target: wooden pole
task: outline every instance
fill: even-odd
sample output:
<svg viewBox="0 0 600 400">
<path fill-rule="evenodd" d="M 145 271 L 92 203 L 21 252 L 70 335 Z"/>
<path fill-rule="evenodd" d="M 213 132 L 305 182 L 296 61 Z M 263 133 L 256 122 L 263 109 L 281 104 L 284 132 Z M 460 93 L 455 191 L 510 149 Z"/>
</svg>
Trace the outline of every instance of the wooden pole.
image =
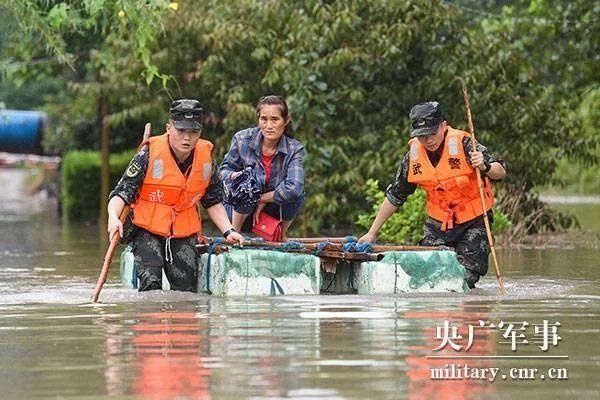
<svg viewBox="0 0 600 400">
<path fill-rule="evenodd" d="M 479 188 L 480 199 L 482 205 L 484 222 L 487 236 L 491 251 L 493 261 L 500 292 L 503 296 L 505 292 L 496 255 L 494 244 L 486 209 L 483 188 L 483 180 L 479 168 L 475 168 L 476 175 Z M 471 111 L 470 105 L 470 101 L 465 82 L 459 78 L 462 85 L 462 90 L 466 108 L 469 130 L 471 135 L 473 151 L 476 151 L 477 145 Z"/>
<path fill-rule="evenodd" d="M 110 243 L 104 259 L 103 265 L 92 297 L 92 302 L 97 303 L 101 291 L 104 284 L 106 280 L 114 252 L 119 241 L 121 237 L 119 232 L 117 230 L 113 236 L 110 241 Z M 119 218 L 123 224 L 129 212 L 130 207 L 126 205 L 123 209 Z"/>
<path fill-rule="evenodd" d="M 288 238 L 288 242 L 289 241 L 304 243 L 318 243 L 323 242 L 340 243 L 344 243 L 347 241 L 347 237 L 318 237 L 312 238 L 302 237 L 300 238 Z"/>
<path fill-rule="evenodd" d="M 301 248 L 287 248 L 285 243 L 277 242 L 255 241 L 245 241 L 243 246 L 247 247 L 266 248 L 278 249 L 292 253 L 313 254 L 321 258 L 341 259 L 351 261 L 380 261 L 385 255 L 378 253 L 352 252 L 348 252 L 341 250 L 317 249 L 316 245 L 314 246 L 305 246 Z M 228 250 L 229 246 L 233 246 L 237 244 L 236 242 L 227 241 L 223 241 L 223 244 L 215 247 L 214 252 L 218 254 Z M 201 249 L 207 249 L 209 245 L 201 244 L 196 246 Z"/>
<path fill-rule="evenodd" d="M 379 253 L 379 252 L 396 251 L 441 251 L 445 250 L 454 251 L 454 249 L 450 247 L 442 246 L 428 246 L 406 245 L 372 245 L 372 252 Z"/>
<path fill-rule="evenodd" d="M 390 245 L 373 245 L 370 253 L 379 253 L 389 251 L 422 251 L 443 250 L 452 249 L 447 247 L 423 246 L 412 246 Z M 321 243 L 303 243 L 303 248 L 309 250 L 310 252 L 319 251 L 329 251 L 351 253 L 363 253 L 361 252 L 345 251 L 342 243 L 321 242 Z M 287 243 L 283 242 L 254 241 L 245 241 L 243 246 L 254 247 L 262 247 L 278 249 L 285 248 Z M 235 243 L 226 241 L 224 242 L 232 245 Z M 327 243 L 323 246 L 320 246 L 322 243 Z"/>
<path fill-rule="evenodd" d="M 120 233 L 117 231 L 110 240 L 109 246 L 106 253 L 103 264 L 92 298 L 92 302 L 97 303 L 102 288 L 106 280 L 114 252 L 120 239 Z M 145 143 L 150 136 L 151 132 L 151 123 L 146 123 L 142 143 Z M 127 205 L 125 205 L 119 218 L 123 224 L 131 208 Z"/>
<path fill-rule="evenodd" d="M 454 249 L 450 247 L 440 246 L 426 246 L 392 245 L 373 245 L 371 249 L 371 253 L 377 253 L 389 251 L 438 251 L 447 250 L 454 251 Z M 309 243 L 308 241 L 302 242 L 298 241 L 298 242 L 303 244 L 304 248 L 313 251 L 320 247 L 321 250 L 336 251 L 344 251 L 343 247 L 344 243 L 340 243 L 325 241 Z M 286 242 L 274 242 L 258 240 L 250 240 L 244 242 L 244 246 L 253 247 L 262 247 L 278 249 L 288 245 L 285 244 L 291 242 L 296 242 L 296 240 L 290 239 Z M 233 245 L 235 242 L 223 241 L 224 244 Z M 322 243 L 326 243 L 326 245 L 319 247 Z"/>
<path fill-rule="evenodd" d="M 379 261 L 383 259 L 384 255 L 379 253 L 367 253 L 353 252 L 335 251 L 331 251 L 323 250 L 314 252 L 310 250 L 307 250 L 306 253 L 310 254 L 314 254 L 321 258 L 338 259 L 352 261 L 360 262 L 371 261 Z"/>
</svg>

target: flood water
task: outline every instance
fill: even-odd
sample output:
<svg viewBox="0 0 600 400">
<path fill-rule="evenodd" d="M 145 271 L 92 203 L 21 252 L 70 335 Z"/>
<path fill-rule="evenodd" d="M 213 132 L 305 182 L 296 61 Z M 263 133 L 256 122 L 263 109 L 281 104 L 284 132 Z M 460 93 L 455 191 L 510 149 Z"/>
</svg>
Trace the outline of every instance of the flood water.
<svg viewBox="0 0 600 400">
<path fill-rule="evenodd" d="M 116 262 L 101 295 L 102 304 L 89 304 L 107 242 L 95 226 L 63 226 L 53 214 L 45 211 L 46 203 L 22 195 L 22 171 L 0 169 L 0 340 L 0 398 L 5 399 L 57 398 L 246 399 L 513 399 L 599 399 L 600 341 L 600 204 L 564 205 L 575 212 L 582 209 L 587 239 L 560 247 L 525 248 L 508 246 L 497 250 L 507 293 L 499 297 L 493 270 L 471 294 L 370 296 L 314 296 L 235 298 L 217 298 L 200 294 L 165 292 L 140 293 L 119 287 Z"/>
</svg>

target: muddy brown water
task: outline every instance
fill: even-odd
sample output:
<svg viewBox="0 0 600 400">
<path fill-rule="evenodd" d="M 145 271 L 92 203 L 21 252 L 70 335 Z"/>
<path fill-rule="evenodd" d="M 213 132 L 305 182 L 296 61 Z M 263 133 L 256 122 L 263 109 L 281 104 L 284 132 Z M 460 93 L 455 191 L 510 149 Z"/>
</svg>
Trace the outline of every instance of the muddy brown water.
<svg viewBox="0 0 600 400">
<path fill-rule="evenodd" d="M 89 302 L 98 274 L 106 242 L 95 226 L 62 226 L 43 200 L 23 195 L 20 170 L 0 170 L 0 267 L 0 398 L 5 399 L 63 398 L 180 399 L 471 399 L 560 398 L 597 399 L 600 392 L 598 377 L 600 362 L 600 274 L 599 262 L 600 204 L 561 204 L 582 215 L 589 241 L 550 248 L 501 248 L 498 252 L 508 295 L 499 297 L 493 272 L 488 275 L 477 290 L 466 295 L 322 296 L 219 298 L 198 294 L 167 292 L 139 293 L 119 287 L 115 263 L 98 305 Z"/>
</svg>

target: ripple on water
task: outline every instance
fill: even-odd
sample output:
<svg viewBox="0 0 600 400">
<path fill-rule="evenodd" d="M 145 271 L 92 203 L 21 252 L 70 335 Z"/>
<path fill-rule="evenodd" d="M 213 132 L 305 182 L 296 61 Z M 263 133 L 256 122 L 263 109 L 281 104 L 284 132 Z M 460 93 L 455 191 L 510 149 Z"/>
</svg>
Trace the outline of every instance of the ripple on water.
<svg viewBox="0 0 600 400">
<path fill-rule="evenodd" d="M 524 277 L 505 281 L 506 296 L 500 296 L 496 283 L 488 279 L 477 288 L 466 294 L 458 293 L 400 293 L 393 295 L 356 295 L 284 296 L 276 299 L 272 297 L 264 298 L 265 303 L 274 300 L 283 306 L 294 303 L 319 304 L 319 311 L 315 313 L 311 310 L 301 313 L 302 318 L 386 318 L 388 314 L 364 312 L 352 309 L 357 302 L 362 303 L 377 300 L 405 300 L 418 299 L 424 303 L 478 301 L 550 298 L 579 298 L 598 299 L 600 296 L 576 293 L 584 285 L 593 286 L 593 282 L 584 281 L 547 279 L 536 277 Z M 4 277 L 3 289 L 0 293 L 0 304 L 28 304 L 35 303 L 58 304 L 83 304 L 89 302 L 95 286 L 83 279 L 70 279 L 61 275 L 47 275 L 56 269 L 37 267 L 32 270 L 20 268 L 6 268 L 0 271 L 0 276 Z M 198 301 L 208 295 L 185 292 L 169 291 L 155 291 L 140 293 L 133 289 L 122 288 L 118 283 L 105 284 L 100 296 L 100 301 L 106 303 L 125 303 Z M 37 279 L 38 285 L 22 286 L 22 278 L 30 278 L 40 274 L 44 276 Z M 240 299 L 242 308 L 248 305 L 243 297 L 229 297 L 230 300 Z M 344 307 L 349 307 L 348 311 L 340 310 Z M 328 310 L 329 306 L 336 310 Z"/>
<path fill-rule="evenodd" d="M 298 315 L 302 318 L 313 319 L 372 319 L 395 318 L 397 314 L 393 313 L 389 313 L 374 311 L 341 311 L 337 312 L 325 311 L 319 311 L 315 312 L 302 312 Z"/>
</svg>

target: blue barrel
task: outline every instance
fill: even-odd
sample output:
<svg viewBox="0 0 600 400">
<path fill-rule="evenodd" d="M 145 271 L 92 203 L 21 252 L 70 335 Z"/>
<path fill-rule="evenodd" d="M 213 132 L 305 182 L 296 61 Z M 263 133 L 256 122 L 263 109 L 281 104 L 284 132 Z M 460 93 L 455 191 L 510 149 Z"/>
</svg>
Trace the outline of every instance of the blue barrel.
<svg viewBox="0 0 600 400">
<path fill-rule="evenodd" d="M 41 154 L 42 150 L 41 142 L 46 125 L 47 118 L 45 112 L 33 111 L 0 109 L 0 151 L 18 153 L 28 153 Z"/>
</svg>

